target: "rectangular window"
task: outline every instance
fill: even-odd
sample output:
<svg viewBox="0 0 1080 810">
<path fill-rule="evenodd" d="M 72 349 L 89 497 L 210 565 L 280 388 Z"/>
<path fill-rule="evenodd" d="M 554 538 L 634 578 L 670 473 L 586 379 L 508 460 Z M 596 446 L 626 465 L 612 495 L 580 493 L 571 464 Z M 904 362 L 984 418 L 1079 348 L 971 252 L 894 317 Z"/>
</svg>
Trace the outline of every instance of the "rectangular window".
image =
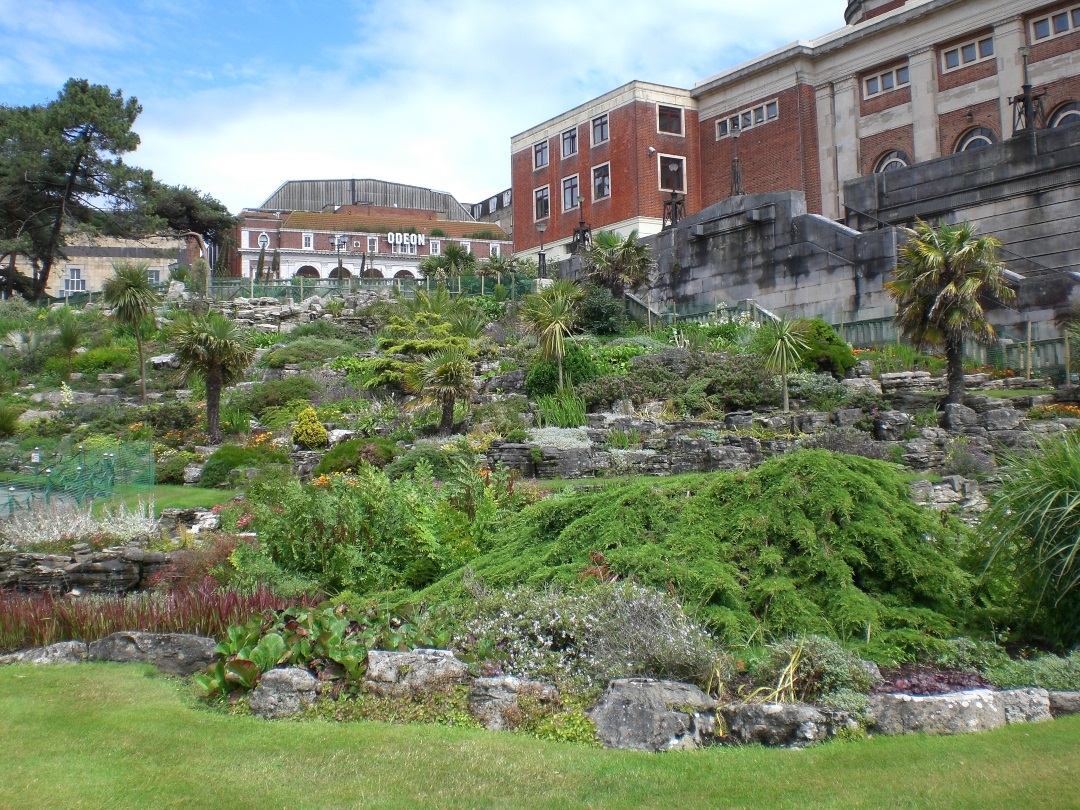
<svg viewBox="0 0 1080 810">
<path fill-rule="evenodd" d="M 534 219 L 539 220 L 547 218 L 550 214 L 550 203 L 549 186 L 544 186 L 534 191 Z"/>
<path fill-rule="evenodd" d="M 578 178 L 577 174 L 563 179 L 562 184 L 562 210 L 565 212 L 577 208 L 580 200 Z"/>
<path fill-rule="evenodd" d="M 63 288 L 65 292 L 81 292 L 86 290 L 86 281 L 82 276 L 82 272 L 81 268 L 69 267 L 67 275 L 64 280 Z"/>
<path fill-rule="evenodd" d="M 378 253 L 378 246 L 379 238 L 370 236 L 367 239 L 367 252 L 373 254 Z"/>
<path fill-rule="evenodd" d="M 779 109 L 778 100 L 775 99 L 716 121 L 715 128 L 715 136 L 717 140 L 727 136 L 739 134 L 743 130 L 769 123 L 778 119 L 779 115 Z"/>
<path fill-rule="evenodd" d="M 460 245 L 465 253 L 471 253 L 471 242 L 461 242 Z"/>
<path fill-rule="evenodd" d="M 512 192 L 510 190 L 503 192 L 503 203 L 504 207 L 510 206 L 512 197 Z"/>
<path fill-rule="evenodd" d="M 658 155 L 659 179 L 659 189 L 667 191 L 685 192 L 685 162 L 684 157 L 664 155 Z"/>
<path fill-rule="evenodd" d="M 500 254 L 500 245 L 496 243 L 491 243 L 489 246 L 489 257 L 494 258 L 498 258 Z"/>
<path fill-rule="evenodd" d="M 417 245 L 408 241 L 396 242 L 397 241 L 391 243 L 391 251 L 393 254 L 406 255 L 417 255 Z"/>
<path fill-rule="evenodd" d="M 904 87 L 909 85 L 909 72 L 906 65 L 868 77 L 864 81 L 864 98 L 872 97 L 887 92 Z"/>
<path fill-rule="evenodd" d="M 562 145 L 562 156 L 564 159 L 577 153 L 577 127 L 562 133 L 561 139 Z"/>
<path fill-rule="evenodd" d="M 611 192 L 610 179 L 610 164 L 605 164 L 593 168 L 593 199 L 598 200 L 610 197 Z"/>
<path fill-rule="evenodd" d="M 302 249 L 309 250 L 313 249 L 313 234 L 309 233 L 304 233 L 302 236 Z"/>
<path fill-rule="evenodd" d="M 534 168 L 538 169 L 547 166 L 549 162 L 548 155 L 548 145 L 547 140 L 534 145 Z"/>
<path fill-rule="evenodd" d="M 609 140 L 609 124 L 608 115 L 604 114 L 592 120 L 592 147 L 606 142 Z"/>
<path fill-rule="evenodd" d="M 658 132 L 679 135 L 683 135 L 683 108 L 662 105 L 658 105 Z"/>
<path fill-rule="evenodd" d="M 147 281 L 151 284 L 156 284 L 160 283 L 161 277 L 161 268 L 148 268 L 147 273 Z"/>
<path fill-rule="evenodd" d="M 1067 34 L 1074 31 L 1080 30 L 1080 5 L 1075 5 L 1069 8 L 1031 21 L 1032 41 L 1038 41 Z"/>
<path fill-rule="evenodd" d="M 949 71 L 990 58 L 994 55 L 993 38 L 989 36 L 961 44 L 943 51 L 942 56 L 943 71 Z"/>
<path fill-rule="evenodd" d="M 438 239 L 433 239 L 429 241 L 429 254 L 433 256 L 440 255 L 441 251 L 441 243 Z"/>
</svg>

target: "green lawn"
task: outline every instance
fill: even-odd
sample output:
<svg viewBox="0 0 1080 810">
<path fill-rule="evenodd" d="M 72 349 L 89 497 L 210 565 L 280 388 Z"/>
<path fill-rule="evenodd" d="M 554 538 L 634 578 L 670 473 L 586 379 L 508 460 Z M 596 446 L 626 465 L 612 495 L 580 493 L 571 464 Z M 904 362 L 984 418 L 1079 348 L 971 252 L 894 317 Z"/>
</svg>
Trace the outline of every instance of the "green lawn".
<svg viewBox="0 0 1080 810">
<path fill-rule="evenodd" d="M 237 494 L 237 490 L 210 489 L 177 485 L 157 484 L 150 490 L 118 487 L 110 497 L 96 502 L 94 506 L 95 514 L 99 514 L 102 508 L 114 509 L 122 502 L 130 510 L 136 509 L 141 498 L 144 503 L 150 499 L 154 500 L 155 511 L 158 515 L 165 508 L 182 508 L 197 507 L 208 508 L 229 501 Z"/>
<path fill-rule="evenodd" d="M 844 807 L 1044 808 L 1077 806 L 1080 777 L 1080 716 L 1039 725 L 1014 726 L 987 734 L 948 738 L 905 737 L 826 745 L 798 752 L 754 747 L 652 755 L 541 742 L 521 736 L 425 726 L 392 726 L 375 723 L 269 722 L 220 714 L 199 708 L 187 685 L 157 676 L 144 666 L 85 665 L 54 667 L 15 666 L 0 668 L 0 806 L 7 808 L 308 808 L 595 807 L 599 808 Z"/>
</svg>

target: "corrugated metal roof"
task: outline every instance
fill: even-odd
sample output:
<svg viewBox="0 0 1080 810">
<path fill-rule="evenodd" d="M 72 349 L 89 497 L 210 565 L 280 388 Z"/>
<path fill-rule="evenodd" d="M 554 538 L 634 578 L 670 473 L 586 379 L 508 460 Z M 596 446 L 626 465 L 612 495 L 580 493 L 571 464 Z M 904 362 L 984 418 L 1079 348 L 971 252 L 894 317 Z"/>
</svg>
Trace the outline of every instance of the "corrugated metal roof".
<svg viewBox="0 0 1080 810">
<path fill-rule="evenodd" d="M 448 193 L 420 187 L 370 179 L 346 179 L 342 180 L 305 180 L 284 182 L 259 208 L 272 210 L 322 212 L 329 206 L 360 204 L 434 211 L 452 221 L 473 221 L 470 211 Z"/>
<path fill-rule="evenodd" d="M 435 220 L 417 218 L 412 220 L 404 217 L 357 216 L 335 213 L 292 212 L 286 219 L 283 227 L 292 230 L 371 233 L 404 231 L 413 226 L 417 232 L 430 236 L 431 230 L 437 228 L 442 230 L 445 238 L 466 238 L 471 234 L 485 231 L 492 232 L 495 239 L 508 241 L 509 237 L 496 225 L 488 222 Z"/>
</svg>

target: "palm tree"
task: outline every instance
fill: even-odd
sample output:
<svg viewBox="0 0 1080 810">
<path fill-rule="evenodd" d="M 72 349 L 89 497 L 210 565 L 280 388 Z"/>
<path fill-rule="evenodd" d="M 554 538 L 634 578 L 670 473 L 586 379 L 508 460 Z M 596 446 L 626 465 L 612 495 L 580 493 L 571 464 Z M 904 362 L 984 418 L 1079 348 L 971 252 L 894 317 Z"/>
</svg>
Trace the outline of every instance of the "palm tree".
<svg viewBox="0 0 1080 810">
<path fill-rule="evenodd" d="M 501 254 L 489 257 L 485 262 L 481 263 L 477 271 L 481 278 L 481 295 L 484 295 L 484 281 L 485 277 L 495 277 L 498 284 L 501 283 L 503 274 L 512 274 L 515 268 L 516 262 L 511 256 Z"/>
<path fill-rule="evenodd" d="M 76 314 L 68 306 L 63 306 L 54 313 L 54 317 L 57 328 L 57 333 L 59 348 L 65 359 L 65 370 L 64 381 L 68 380 L 71 372 L 72 358 L 75 351 L 82 343 L 83 331 Z"/>
<path fill-rule="evenodd" d="M 948 403 L 962 403 L 964 389 L 963 346 L 966 336 L 984 342 L 993 341 L 995 334 L 994 328 L 988 321 L 980 299 L 987 295 L 1004 303 L 1015 299 L 1015 292 L 1006 283 L 1003 264 L 998 259 L 999 240 L 989 236 L 977 237 L 972 223 L 964 222 L 953 225 L 941 223 L 936 228 L 918 219 L 913 229 L 904 229 L 907 239 L 900 251 L 894 279 L 885 285 L 897 303 L 896 324 L 913 343 L 941 345 L 947 357 Z"/>
<path fill-rule="evenodd" d="M 444 287 L 449 273 L 449 265 L 444 255 L 428 256 L 420 262 L 418 268 L 426 280 L 434 278 L 436 282 L 437 287 Z"/>
<path fill-rule="evenodd" d="M 139 360 L 142 401 L 146 402 L 145 362 L 141 330 L 141 325 L 159 302 L 160 297 L 150 284 L 147 273 L 148 263 L 121 262 L 113 264 L 114 275 L 105 281 L 103 288 L 103 296 L 107 306 L 113 309 L 117 320 L 133 329 L 135 335 Z"/>
<path fill-rule="evenodd" d="M 450 348 L 428 357 L 412 369 L 406 380 L 406 389 L 420 396 L 422 400 L 441 406 L 441 416 L 437 433 L 442 436 L 449 435 L 453 428 L 454 409 L 458 400 L 467 400 L 473 389 L 473 366 L 466 353 L 458 349 Z"/>
<path fill-rule="evenodd" d="M 572 282 L 561 280 L 549 287 L 527 297 L 522 307 L 522 316 L 528 328 L 537 338 L 542 355 L 547 359 L 555 358 L 558 370 L 558 384 L 560 389 L 564 387 L 563 360 L 566 353 L 566 340 L 572 332 L 579 317 L 578 306 L 582 297 L 581 289 Z"/>
<path fill-rule="evenodd" d="M 458 293 L 461 293 L 461 276 L 476 269 L 477 260 L 474 254 L 457 243 L 448 243 L 444 249 L 442 257 L 447 275 L 451 277 L 458 276 Z"/>
<path fill-rule="evenodd" d="M 647 283 L 649 272 L 655 264 L 650 254 L 648 245 L 638 242 L 638 232 L 634 230 L 624 238 L 613 232 L 603 230 L 594 235 L 586 256 L 586 264 L 589 274 L 597 278 L 616 294 L 621 294 L 625 302 L 626 290 L 636 291 Z"/>
<path fill-rule="evenodd" d="M 194 375 L 202 375 L 206 383 L 207 440 L 212 444 L 219 444 L 222 438 L 220 424 L 220 399 L 223 388 L 240 380 L 254 355 L 254 347 L 250 344 L 247 333 L 237 327 L 233 321 L 218 313 L 196 316 L 183 312 L 174 321 L 169 333 L 171 345 L 180 363 L 181 379 L 186 380 Z"/>
<path fill-rule="evenodd" d="M 805 340 L 807 329 L 805 322 L 799 321 L 791 321 L 782 317 L 775 321 L 768 321 L 762 326 L 761 337 L 766 346 L 765 364 L 767 368 L 780 374 L 782 387 L 782 406 L 784 414 L 789 413 L 788 374 L 799 365 L 802 353 L 809 348 Z"/>
</svg>

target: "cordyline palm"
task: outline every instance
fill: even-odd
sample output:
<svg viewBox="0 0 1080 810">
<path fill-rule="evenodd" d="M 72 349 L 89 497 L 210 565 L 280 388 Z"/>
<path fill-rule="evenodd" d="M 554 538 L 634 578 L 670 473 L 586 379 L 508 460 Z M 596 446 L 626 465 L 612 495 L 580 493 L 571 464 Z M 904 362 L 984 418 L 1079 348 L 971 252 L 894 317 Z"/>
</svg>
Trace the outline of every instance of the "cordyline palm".
<svg viewBox="0 0 1080 810">
<path fill-rule="evenodd" d="M 467 400 L 473 389 L 473 366 L 466 352 L 456 349 L 445 349 L 437 354 L 427 357 L 412 370 L 406 379 L 406 388 L 419 396 L 423 401 L 439 405 L 442 409 L 438 432 L 440 436 L 449 435 L 452 431 L 455 405 L 459 399 Z"/>
<path fill-rule="evenodd" d="M 444 249 L 442 258 L 444 262 L 447 275 L 451 277 L 458 276 L 458 292 L 461 293 L 461 276 L 476 270 L 477 262 L 475 255 L 457 243 L 448 243 Z"/>
<path fill-rule="evenodd" d="M 556 359 L 559 387 L 564 388 L 563 359 L 566 353 L 566 340 L 575 328 L 579 316 L 578 306 L 583 294 L 576 284 L 566 281 L 556 281 L 553 285 L 527 297 L 522 308 L 522 317 L 530 331 L 536 336 L 542 355 L 547 359 Z"/>
<path fill-rule="evenodd" d="M 220 400 L 223 387 L 241 380 L 254 355 L 254 348 L 250 343 L 246 332 L 238 328 L 234 322 L 217 312 L 195 317 L 185 311 L 174 321 L 169 333 L 170 344 L 179 361 L 181 378 L 185 381 L 193 375 L 201 375 L 206 381 L 207 440 L 212 444 L 221 443 L 220 412 Z"/>
<path fill-rule="evenodd" d="M 603 283 L 616 294 L 621 294 L 624 299 L 627 290 L 636 291 L 647 283 L 649 272 L 654 264 L 648 246 L 638 241 L 638 232 L 634 230 L 624 238 L 613 232 L 603 230 L 595 234 L 586 256 L 586 260 L 588 272 Z"/>
<path fill-rule="evenodd" d="M 761 328 L 762 339 L 767 347 L 765 366 L 781 376 L 783 413 L 789 413 L 788 374 L 799 366 L 802 353 L 809 348 L 805 340 L 807 329 L 805 322 L 788 320 L 782 317 L 778 320 L 766 322 Z"/>
<path fill-rule="evenodd" d="M 149 282 L 147 274 L 148 263 L 117 263 L 113 265 L 114 275 L 106 280 L 103 289 L 103 295 L 106 305 L 113 309 L 115 318 L 122 323 L 132 328 L 135 334 L 139 361 L 142 402 L 146 402 L 145 360 L 140 326 L 160 301 L 160 297 Z"/>
<path fill-rule="evenodd" d="M 999 240 L 989 236 L 977 237 L 973 226 L 967 222 L 950 225 L 941 223 L 935 228 L 919 219 L 913 229 L 904 229 L 907 239 L 900 251 L 894 279 L 885 285 L 897 303 L 896 322 L 904 334 L 915 344 L 942 345 L 947 361 L 948 403 L 963 403 L 963 346 L 966 336 L 984 342 L 992 342 L 996 333 L 987 318 L 980 300 L 987 295 L 1004 303 L 1013 300 L 1016 294 L 1006 283 L 1003 264 L 998 260 Z"/>
<path fill-rule="evenodd" d="M 503 274 L 513 274 L 516 265 L 516 261 L 512 256 L 500 254 L 489 258 L 482 264 L 480 269 L 481 279 L 481 294 L 483 294 L 483 282 L 484 276 L 492 276 L 496 278 L 497 283 L 501 283 Z"/>
<path fill-rule="evenodd" d="M 72 358 L 75 351 L 82 343 L 83 331 L 77 315 L 68 307 L 64 306 L 57 310 L 54 315 L 56 325 L 59 348 L 65 359 L 65 381 L 69 379 L 71 371 Z"/>
</svg>

